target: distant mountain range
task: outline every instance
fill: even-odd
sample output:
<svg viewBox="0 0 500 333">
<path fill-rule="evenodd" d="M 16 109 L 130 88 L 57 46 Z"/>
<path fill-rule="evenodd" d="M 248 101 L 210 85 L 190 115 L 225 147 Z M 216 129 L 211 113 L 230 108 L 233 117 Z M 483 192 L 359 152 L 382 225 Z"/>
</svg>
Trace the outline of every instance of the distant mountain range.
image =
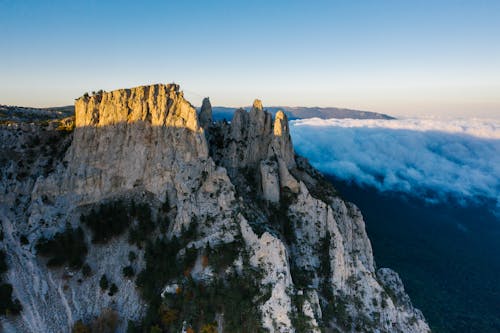
<svg viewBox="0 0 500 333">
<path fill-rule="evenodd" d="M 343 119 L 347 118 L 356 119 L 395 119 L 395 118 L 385 114 L 373 112 L 331 107 L 303 107 L 274 106 L 265 108 L 274 115 L 279 110 L 283 110 L 290 120 L 297 119 L 315 118 L 313 117 L 324 119 Z M 212 107 L 214 120 L 221 120 L 223 119 L 230 120 L 234 112 L 237 108 L 218 106 Z M 246 107 L 244 109 L 250 109 L 250 107 Z"/>
<path fill-rule="evenodd" d="M 395 118 L 385 114 L 373 112 L 331 107 L 299 107 L 273 106 L 266 109 L 274 115 L 277 111 L 282 110 L 288 116 L 289 120 L 313 118 L 328 119 L 343 119 L 347 118 L 356 119 L 395 119 Z M 0 122 L 13 121 L 21 121 L 25 122 L 36 121 L 42 121 L 50 119 L 58 119 L 68 117 L 74 115 L 74 105 L 57 107 L 41 108 L 14 106 L 0 105 Z M 234 111 L 238 108 L 219 106 L 212 107 L 213 115 L 213 119 L 216 121 L 225 119 L 231 121 Z M 243 109 L 249 110 L 250 106 Z"/>
</svg>

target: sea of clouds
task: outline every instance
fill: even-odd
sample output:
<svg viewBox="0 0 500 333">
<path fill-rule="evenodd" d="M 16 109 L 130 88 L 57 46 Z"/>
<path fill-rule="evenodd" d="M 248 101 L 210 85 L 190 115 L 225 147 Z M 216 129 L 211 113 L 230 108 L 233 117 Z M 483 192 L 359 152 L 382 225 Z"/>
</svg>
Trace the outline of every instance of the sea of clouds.
<svg viewBox="0 0 500 333">
<path fill-rule="evenodd" d="M 496 204 L 498 212 L 500 207 L 500 121 L 493 119 L 408 119 L 386 120 L 324 119 L 313 118 L 302 120 L 291 121 L 290 128 L 296 151 L 301 155 L 307 157 L 312 164 L 324 173 L 334 175 L 342 180 L 375 187 L 382 191 L 397 191 L 420 197 L 430 202 L 442 202 L 452 198 L 462 203 L 474 202 L 488 200 Z"/>
</svg>

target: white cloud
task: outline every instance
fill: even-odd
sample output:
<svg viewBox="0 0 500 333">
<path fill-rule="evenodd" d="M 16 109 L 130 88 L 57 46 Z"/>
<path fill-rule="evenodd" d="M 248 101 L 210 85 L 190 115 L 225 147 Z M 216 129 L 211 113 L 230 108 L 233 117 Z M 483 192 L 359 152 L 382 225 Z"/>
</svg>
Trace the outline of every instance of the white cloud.
<svg viewBox="0 0 500 333">
<path fill-rule="evenodd" d="M 312 164 L 325 173 L 333 174 L 342 179 L 355 182 L 361 185 L 370 185 L 382 190 L 400 191 L 424 197 L 429 201 L 444 200 L 451 196 L 460 200 L 474 200 L 486 198 L 496 201 L 498 206 L 500 198 L 500 124 L 499 120 L 463 119 L 446 120 L 428 119 L 376 120 L 333 119 L 325 120 L 314 118 L 291 122 L 291 131 L 295 147 L 298 153 L 308 158 Z"/>
</svg>

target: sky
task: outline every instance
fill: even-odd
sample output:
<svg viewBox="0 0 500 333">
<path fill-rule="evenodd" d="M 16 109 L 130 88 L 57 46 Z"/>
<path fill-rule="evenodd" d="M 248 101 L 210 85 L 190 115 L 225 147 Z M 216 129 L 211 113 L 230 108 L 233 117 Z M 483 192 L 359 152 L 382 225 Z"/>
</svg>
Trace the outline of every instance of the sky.
<svg viewBox="0 0 500 333">
<path fill-rule="evenodd" d="M 421 0 L 337 1 L 132 1 L 66 1 L 0 0 L 0 104 L 44 107 L 70 104 L 85 92 L 102 89 L 109 90 L 147 84 L 175 82 L 180 84 L 187 98 L 195 105 L 201 104 L 202 97 L 209 96 L 213 105 L 237 106 L 248 105 L 256 98 L 262 99 L 265 105 L 310 106 L 332 106 L 374 111 L 399 116 L 455 116 L 500 117 L 500 1 Z"/>
</svg>

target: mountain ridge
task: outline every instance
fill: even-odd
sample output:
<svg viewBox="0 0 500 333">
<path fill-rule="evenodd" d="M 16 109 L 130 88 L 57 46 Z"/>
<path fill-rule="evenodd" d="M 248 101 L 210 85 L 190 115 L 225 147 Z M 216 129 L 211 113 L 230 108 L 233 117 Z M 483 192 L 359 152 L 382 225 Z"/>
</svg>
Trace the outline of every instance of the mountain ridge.
<svg viewBox="0 0 500 333">
<path fill-rule="evenodd" d="M 85 95 L 77 99 L 74 125 L 61 128 L 59 119 L 44 124 L 20 123 L 1 125 L 1 148 L 5 157 L 1 161 L 0 191 L 6 194 L 0 199 L 0 214 L 3 236 L 0 247 L 7 257 L 6 279 L 23 308 L 20 317 L 8 316 L 0 319 L 5 332 L 69 331 L 77 326 L 91 328 L 106 323 L 119 332 L 180 332 L 208 330 L 220 332 L 269 332 L 374 331 L 428 332 L 429 328 L 421 312 L 413 307 L 397 274 L 389 269 L 376 267 L 361 213 L 356 206 L 341 199 L 331 184 L 303 158 L 295 154 L 285 113 L 277 112 L 274 117 L 256 99 L 250 111 L 236 110 L 232 122 L 214 122 L 208 98 L 199 114 L 176 84 L 159 84 Z"/>
<path fill-rule="evenodd" d="M 285 106 L 270 106 L 265 109 L 273 114 L 281 110 L 285 113 L 290 120 L 311 118 L 332 119 L 383 119 L 388 120 L 397 118 L 384 114 L 370 111 L 364 111 L 345 108 L 329 107 L 305 107 L 297 106 L 293 107 Z M 232 115 L 237 108 L 218 106 L 214 106 L 213 108 L 214 120 L 220 120 L 224 119 L 228 120 L 231 119 Z M 242 107 L 246 110 L 250 109 L 250 107 Z"/>
</svg>

